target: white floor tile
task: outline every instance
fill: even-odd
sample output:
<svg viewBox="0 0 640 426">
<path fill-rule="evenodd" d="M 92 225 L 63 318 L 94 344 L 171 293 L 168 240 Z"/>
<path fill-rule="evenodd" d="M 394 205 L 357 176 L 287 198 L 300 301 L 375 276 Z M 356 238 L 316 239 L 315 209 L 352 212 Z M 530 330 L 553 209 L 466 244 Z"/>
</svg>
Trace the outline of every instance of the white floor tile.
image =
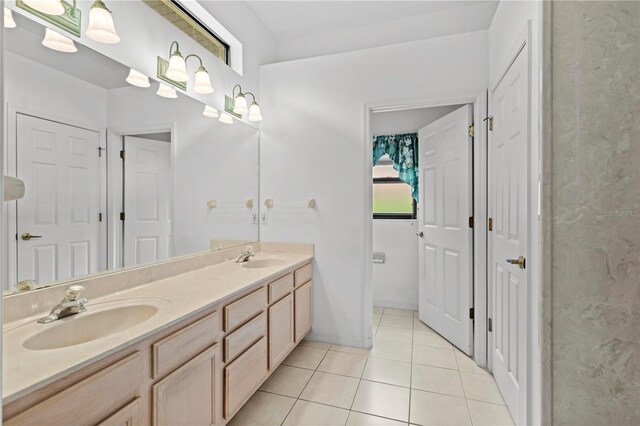
<svg viewBox="0 0 640 426">
<path fill-rule="evenodd" d="M 457 370 L 457 364 L 453 350 L 451 349 L 438 348 L 426 346 L 417 346 L 413 345 L 413 356 L 412 361 L 414 364 L 429 365 L 433 366 L 453 369 Z"/>
<path fill-rule="evenodd" d="M 409 387 L 411 379 L 411 364 L 409 363 L 385 359 L 370 357 L 367 362 L 362 378 L 367 380 L 385 383 L 400 386 Z"/>
<path fill-rule="evenodd" d="M 394 342 L 407 343 L 412 343 L 413 339 L 413 330 L 394 327 L 383 326 L 379 326 L 376 335 L 376 339 L 381 340 L 385 340 Z"/>
<path fill-rule="evenodd" d="M 413 390 L 411 394 L 411 407 L 410 422 L 416 424 L 425 426 L 446 425 L 459 426 L 472 424 L 467 405 L 466 400 L 462 398 L 421 391 L 417 390 Z"/>
<path fill-rule="evenodd" d="M 355 398 L 352 408 L 352 410 L 401 421 L 408 421 L 410 392 L 408 388 L 373 382 L 362 380 Z"/>
<path fill-rule="evenodd" d="M 368 355 L 369 353 L 369 349 L 357 348 L 348 346 L 336 345 L 332 345 L 330 350 L 333 351 L 343 352 L 352 354 L 361 355 Z"/>
<path fill-rule="evenodd" d="M 375 306 L 373 308 L 373 313 L 376 314 L 380 314 L 380 315 L 384 312 L 384 308 L 383 307 L 379 307 Z"/>
<path fill-rule="evenodd" d="M 314 347 L 304 346 L 297 346 L 283 362 L 284 365 L 315 370 L 318 366 L 328 351 L 324 349 L 319 349 Z"/>
<path fill-rule="evenodd" d="M 453 349 L 452 344 L 438 334 L 433 332 L 414 330 L 413 343 L 415 345 L 429 346 L 442 348 Z"/>
<path fill-rule="evenodd" d="M 444 394 L 452 396 L 465 397 L 461 380 L 460 373 L 456 370 L 422 365 L 414 364 L 412 370 L 411 387 L 415 389 Z"/>
<path fill-rule="evenodd" d="M 505 404 L 501 394 L 493 377 L 489 375 L 472 373 L 462 371 L 464 372 L 460 372 L 466 397 L 469 399 L 505 405 Z"/>
<path fill-rule="evenodd" d="M 347 420 L 347 425 L 358 426 L 400 426 L 405 425 L 405 423 L 371 415 L 357 412 L 351 411 Z"/>
<path fill-rule="evenodd" d="M 328 350 L 331 346 L 331 344 L 320 342 L 308 340 L 303 340 L 300 342 L 300 346 L 305 346 Z"/>
<path fill-rule="evenodd" d="M 462 352 L 456 348 L 454 348 L 454 351 L 459 371 L 465 371 L 480 374 L 491 375 L 490 373 L 477 365 L 472 359 Z"/>
<path fill-rule="evenodd" d="M 311 370 L 284 365 L 280 365 L 272 374 L 266 382 L 259 388 L 264 391 L 291 397 L 298 398 L 307 384 L 314 372 Z"/>
<path fill-rule="evenodd" d="M 422 331 L 435 332 L 432 329 L 422 322 L 419 318 L 415 317 L 413 320 L 413 329 L 415 330 Z"/>
<path fill-rule="evenodd" d="M 407 317 L 412 318 L 413 316 L 413 312 L 415 311 L 410 310 L 391 308 L 384 308 L 384 314 Z"/>
<path fill-rule="evenodd" d="M 472 420 L 474 426 L 513 426 L 514 424 L 513 420 L 508 410 L 505 406 L 471 400 L 467 400 L 468 405 Z"/>
<path fill-rule="evenodd" d="M 278 395 L 257 391 L 249 400 L 237 414 L 233 418 L 228 425 L 233 426 L 271 425 L 280 425 L 296 402 L 296 399 Z"/>
<path fill-rule="evenodd" d="M 407 317 L 395 316 L 383 314 L 379 325 L 381 326 L 402 328 L 409 329 L 413 329 L 413 318 Z"/>
<path fill-rule="evenodd" d="M 348 410 L 324 405 L 306 401 L 298 400 L 293 407 L 283 423 L 285 425 L 326 426 L 341 425 L 345 425 L 349 412 Z"/>
<path fill-rule="evenodd" d="M 329 351 L 324 358 L 318 367 L 318 371 L 353 377 L 360 378 L 366 364 L 367 356 L 334 351 Z"/>
<path fill-rule="evenodd" d="M 412 344 L 391 342 L 382 340 L 376 340 L 370 352 L 370 357 L 374 357 L 406 362 L 411 362 L 412 354 Z"/>
<path fill-rule="evenodd" d="M 359 379 L 316 371 L 300 396 L 301 399 L 347 409 L 351 408 L 359 383 Z"/>
</svg>

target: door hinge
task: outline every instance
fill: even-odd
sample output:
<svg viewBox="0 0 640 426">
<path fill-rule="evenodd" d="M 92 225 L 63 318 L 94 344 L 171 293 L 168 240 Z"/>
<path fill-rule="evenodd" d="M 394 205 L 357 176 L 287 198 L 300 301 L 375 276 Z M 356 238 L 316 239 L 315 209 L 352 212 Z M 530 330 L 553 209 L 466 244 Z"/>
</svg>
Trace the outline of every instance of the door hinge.
<svg viewBox="0 0 640 426">
<path fill-rule="evenodd" d="M 488 218 L 488 229 L 489 231 L 493 231 L 493 220 L 492 218 Z"/>
<path fill-rule="evenodd" d="M 468 131 L 469 137 L 474 138 L 474 125 L 470 125 L 468 129 Z"/>
<path fill-rule="evenodd" d="M 103 218 L 103 214 L 100 212 L 98 215 L 98 221 L 101 222 L 102 222 Z"/>
<path fill-rule="evenodd" d="M 469 217 L 469 222 L 468 220 L 469 228 L 474 228 L 474 219 L 473 217 Z"/>
<path fill-rule="evenodd" d="M 490 115 L 483 120 L 484 121 L 488 121 L 488 127 L 490 131 L 493 131 L 493 117 L 494 116 Z"/>
<path fill-rule="evenodd" d="M 493 332 L 493 327 L 492 318 L 488 318 L 488 330 L 489 332 Z"/>
<path fill-rule="evenodd" d="M 97 150 L 98 148 L 99 157 L 102 157 L 102 152 L 106 149 L 102 147 L 98 147 Z"/>
<path fill-rule="evenodd" d="M 123 221 L 125 220 L 125 214 L 126 213 L 122 212 L 120 214 L 120 220 Z"/>
<path fill-rule="evenodd" d="M 125 152 L 126 151 L 122 150 L 120 152 L 120 157 L 121 159 L 125 159 Z"/>
<path fill-rule="evenodd" d="M 470 308 L 469 311 L 469 317 L 470 319 L 474 319 L 474 308 Z"/>
</svg>

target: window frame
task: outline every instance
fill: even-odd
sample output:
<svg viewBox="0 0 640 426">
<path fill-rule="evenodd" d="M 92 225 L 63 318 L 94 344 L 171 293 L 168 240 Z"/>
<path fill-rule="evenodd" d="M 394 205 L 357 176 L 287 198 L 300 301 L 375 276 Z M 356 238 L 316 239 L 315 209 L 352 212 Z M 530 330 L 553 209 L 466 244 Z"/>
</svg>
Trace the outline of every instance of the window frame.
<svg viewBox="0 0 640 426">
<path fill-rule="evenodd" d="M 373 213 L 373 219 L 380 219 L 403 220 L 413 220 L 417 219 L 417 204 L 416 200 L 412 196 L 412 213 Z M 373 185 L 380 184 L 407 184 L 398 177 L 380 177 L 376 178 L 373 178 Z M 372 188 L 372 199 L 373 197 L 373 186 Z"/>
</svg>

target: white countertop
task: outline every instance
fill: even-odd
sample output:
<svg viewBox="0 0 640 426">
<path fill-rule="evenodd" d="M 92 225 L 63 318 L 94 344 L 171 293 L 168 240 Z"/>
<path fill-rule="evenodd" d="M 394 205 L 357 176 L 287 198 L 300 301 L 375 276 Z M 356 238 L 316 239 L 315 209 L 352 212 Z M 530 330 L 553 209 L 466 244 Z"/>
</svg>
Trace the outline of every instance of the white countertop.
<svg viewBox="0 0 640 426">
<path fill-rule="evenodd" d="M 232 261 L 227 261 L 107 295 L 89 301 L 86 312 L 60 320 L 82 320 L 82 315 L 119 304 L 132 303 L 131 299 L 157 306 L 159 311 L 151 318 L 124 331 L 89 342 L 63 348 L 43 350 L 30 350 L 23 347 L 25 340 L 49 327 L 55 326 L 56 322 L 45 324 L 36 323 L 42 314 L 3 324 L 3 403 L 6 404 L 129 346 L 143 339 L 228 299 L 249 288 L 265 282 L 287 270 L 294 269 L 308 262 L 313 256 L 307 253 L 281 252 L 266 253 L 258 253 L 252 261 L 265 257 L 278 257 L 284 261 L 277 266 L 262 268 L 246 268 Z"/>
</svg>

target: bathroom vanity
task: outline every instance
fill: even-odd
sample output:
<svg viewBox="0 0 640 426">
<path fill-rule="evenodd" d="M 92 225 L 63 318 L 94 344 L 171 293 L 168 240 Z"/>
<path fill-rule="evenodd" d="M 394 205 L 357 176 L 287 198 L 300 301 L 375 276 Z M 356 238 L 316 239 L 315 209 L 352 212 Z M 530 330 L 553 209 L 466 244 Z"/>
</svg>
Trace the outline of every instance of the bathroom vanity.
<svg viewBox="0 0 640 426">
<path fill-rule="evenodd" d="M 37 323 L 37 319 L 47 314 L 52 302 L 57 302 L 64 285 L 5 298 L 3 416 L 6 425 L 64 424 L 69 425 L 197 425 L 226 424 L 311 329 L 313 247 L 300 244 L 258 244 L 258 254 L 245 263 L 235 263 L 241 248 L 194 255 L 158 264 L 113 273 L 83 280 L 85 295 L 89 300 L 87 311 L 45 324 Z M 18 318 L 18 311 L 32 311 L 27 318 Z"/>
</svg>

